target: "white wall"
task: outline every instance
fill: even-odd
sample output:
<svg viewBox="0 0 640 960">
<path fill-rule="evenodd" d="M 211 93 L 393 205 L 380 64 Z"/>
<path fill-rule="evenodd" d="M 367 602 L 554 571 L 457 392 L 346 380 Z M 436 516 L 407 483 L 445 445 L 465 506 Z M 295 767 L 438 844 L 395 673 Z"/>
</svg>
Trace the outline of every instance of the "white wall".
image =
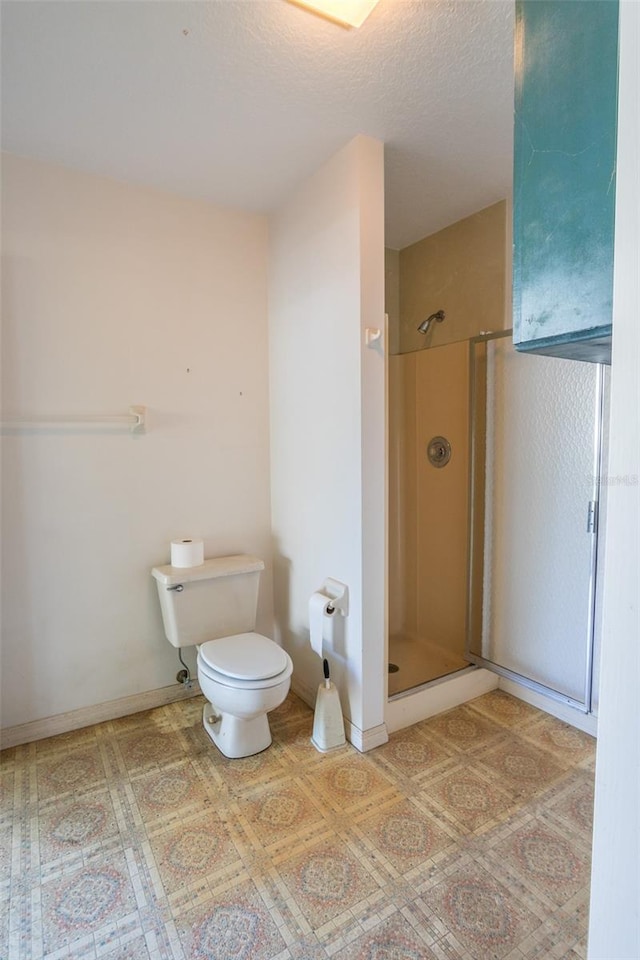
<svg viewBox="0 0 640 960">
<path fill-rule="evenodd" d="M 640 472 L 640 328 L 640 186 L 637 174 L 640 167 L 640 8 L 634 0 L 624 0 L 620 6 L 620 82 L 614 292 L 614 329 L 611 386 L 611 420 L 601 668 L 589 944 L 589 960 L 636 960 L 640 955 L 640 729 L 638 710 L 640 686 L 640 488 L 637 483 Z"/>
<path fill-rule="evenodd" d="M 270 230 L 270 371 L 272 459 L 272 506 L 276 632 L 295 662 L 293 686 L 312 704 L 322 675 L 321 662 L 309 647 L 308 600 L 327 575 L 347 583 L 350 590 L 351 608 L 348 620 L 328 622 L 326 652 L 339 690 L 352 741 L 361 748 L 386 735 L 383 727 L 384 689 L 384 455 L 384 358 L 381 351 L 364 346 L 364 328 L 384 326 L 383 144 L 358 136 L 310 178 L 272 219 Z"/>
<path fill-rule="evenodd" d="M 26 159 L 3 157 L 3 416 L 126 412 L 129 403 L 149 406 L 148 434 L 134 437 L 125 431 L 51 429 L 5 433 L 3 464 L 3 537 L 2 723 L 12 726 L 172 684 L 178 667 L 175 651 L 164 638 L 151 567 L 169 560 L 168 543 L 176 536 L 202 535 L 208 555 L 248 551 L 270 560 L 268 376 L 267 365 L 267 221 Z M 259 628 L 269 632 L 272 621 L 270 568 L 262 584 Z"/>
</svg>

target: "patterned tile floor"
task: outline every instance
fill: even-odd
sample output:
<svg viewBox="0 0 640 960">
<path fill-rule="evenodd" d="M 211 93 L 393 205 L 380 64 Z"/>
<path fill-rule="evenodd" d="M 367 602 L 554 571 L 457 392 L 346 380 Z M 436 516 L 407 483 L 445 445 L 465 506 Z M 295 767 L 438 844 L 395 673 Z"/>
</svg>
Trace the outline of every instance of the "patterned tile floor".
<svg viewBox="0 0 640 960">
<path fill-rule="evenodd" d="M 567 960 L 585 957 L 593 786 L 594 740 L 503 693 L 495 692 L 393 735 L 389 743 L 363 756 L 349 746 L 323 756 L 310 745 L 312 712 L 292 695 L 271 717 L 273 747 L 256 757 L 228 762 L 217 752 L 201 726 L 202 697 L 5 751 L 1 757 L 0 870 L 0 956 L 9 960 L 89 960 L 418 960 Z"/>
</svg>

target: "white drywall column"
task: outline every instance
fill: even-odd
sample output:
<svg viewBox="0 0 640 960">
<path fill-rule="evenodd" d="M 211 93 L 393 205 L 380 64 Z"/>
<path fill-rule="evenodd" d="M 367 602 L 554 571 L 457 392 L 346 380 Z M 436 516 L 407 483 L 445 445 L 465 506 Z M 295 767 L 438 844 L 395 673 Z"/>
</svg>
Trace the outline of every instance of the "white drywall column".
<svg viewBox="0 0 640 960">
<path fill-rule="evenodd" d="M 322 674 L 320 659 L 309 649 L 308 600 L 327 576 L 346 582 L 350 590 L 350 617 L 326 622 L 326 651 L 349 724 L 347 733 L 358 748 L 366 749 L 387 738 L 383 723 L 384 689 L 384 359 L 381 348 L 365 347 L 365 327 L 382 328 L 384 316 L 383 146 L 377 141 L 358 136 L 323 166 L 273 217 L 270 228 L 270 355 L 272 507 L 276 635 L 294 659 L 293 687 L 312 705 Z"/>
<path fill-rule="evenodd" d="M 640 422 L 639 418 L 640 316 L 640 186 L 638 176 L 640 165 L 640 6 L 633 0 L 624 0 L 620 5 L 620 81 L 614 295 L 614 330 L 611 387 L 611 423 L 604 584 L 604 609 L 598 733 L 589 943 L 589 960 L 636 960 L 640 955 L 640 749 L 638 707 L 640 680 L 639 552 L 640 548 Z"/>
</svg>

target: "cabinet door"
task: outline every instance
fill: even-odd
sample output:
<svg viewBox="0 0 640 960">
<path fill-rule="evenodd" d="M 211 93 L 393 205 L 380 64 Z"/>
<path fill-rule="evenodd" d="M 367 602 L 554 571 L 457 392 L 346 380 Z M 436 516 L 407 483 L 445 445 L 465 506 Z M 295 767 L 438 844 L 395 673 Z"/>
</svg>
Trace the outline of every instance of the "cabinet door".
<svg viewBox="0 0 640 960">
<path fill-rule="evenodd" d="M 617 99 L 618 0 L 518 0 L 517 6 L 514 171 L 514 252 L 513 271 L 514 343 L 517 349 L 578 359 L 610 361 Z"/>
</svg>

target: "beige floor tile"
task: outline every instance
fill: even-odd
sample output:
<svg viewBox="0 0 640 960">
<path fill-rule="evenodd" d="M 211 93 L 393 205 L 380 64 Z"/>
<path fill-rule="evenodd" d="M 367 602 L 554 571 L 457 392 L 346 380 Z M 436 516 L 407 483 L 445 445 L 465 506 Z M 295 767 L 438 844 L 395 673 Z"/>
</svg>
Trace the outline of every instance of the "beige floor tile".
<svg viewBox="0 0 640 960">
<path fill-rule="evenodd" d="M 548 788 L 565 774 L 567 767 L 560 765 L 550 753 L 535 746 L 529 740 L 512 735 L 495 746 L 479 753 L 475 759 L 478 766 L 496 779 L 502 789 L 508 792 L 516 799 L 530 799 Z"/>
<path fill-rule="evenodd" d="M 350 944 L 333 955 L 336 960 L 435 960 L 436 956 L 412 926 L 403 916 L 399 915 L 378 924 L 369 932 L 361 935 Z"/>
<path fill-rule="evenodd" d="M 250 881 L 219 897 L 215 897 L 182 917 L 176 924 L 186 960 L 228 960 L 235 957 L 244 957 L 254 960 L 270 960 L 282 954 L 286 947 L 285 941 L 253 883 Z"/>
<path fill-rule="evenodd" d="M 154 771 L 143 775 L 131 781 L 131 789 L 143 822 L 151 823 L 157 819 L 180 818 L 186 814 L 206 809 L 211 802 L 206 783 L 191 762 L 183 761 L 160 771 Z"/>
<path fill-rule="evenodd" d="M 464 834 L 472 833 L 482 828 L 484 833 L 489 827 L 495 826 L 511 813 L 516 802 L 512 794 L 503 790 L 495 779 L 467 764 L 462 764 L 427 783 L 419 796 L 426 800 L 448 821 Z"/>
<path fill-rule="evenodd" d="M 311 773 L 305 772 L 304 779 L 309 788 L 317 792 L 319 800 L 326 809 L 332 809 L 340 813 L 353 814 L 365 808 L 374 807 L 398 792 L 388 774 L 381 772 L 378 766 L 364 755 L 360 755 L 352 750 L 347 753 L 341 753 L 334 759 L 327 759 L 323 765 Z"/>
<path fill-rule="evenodd" d="M 359 835 L 377 861 L 388 865 L 399 874 L 403 875 L 419 867 L 428 868 L 438 854 L 454 847 L 459 835 L 450 828 L 446 829 L 433 813 L 415 800 L 394 799 L 374 811 L 357 818 L 353 828 Z"/>
<path fill-rule="evenodd" d="M 252 843 L 268 852 L 276 853 L 282 849 L 290 849 L 310 836 L 326 831 L 329 825 L 322 807 L 305 781 L 290 780 L 283 784 L 263 786 L 238 802 L 238 820 Z"/>
<path fill-rule="evenodd" d="M 314 714 L 293 694 L 271 717 L 273 746 L 257 756 L 231 762 L 216 750 L 203 728 L 201 696 L 3 752 L 0 773 L 0 956 L 15 960 L 225 960 L 241 955 L 248 960 L 500 960 L 585 960 L 589 894 L 588 886 L 593 796 L 593 740 L 499 691 L 392 735 L 389 743 L 363 756 L 348 745 L 329 755 L 320 754 L 310 742 Z"/>
<path fill-rule="evenodd" d="M 466 867 L 461 867 L 446 876 L 424 893 L 422 897 L 428 916 L 434 915 L 441 918 L 458 941 L 464 945 L 473 957 L 499 959 L 507 956 L 534 929 L 540 925 L 539 918 L 527 910 L 520 900 L 516 899 L 508 888 L 497 882 L 491 874 L 472 862 Z"/>
<path fill-rule="evenodd" d="M 106 858 L 92 859 L 76 870 L 58 877 L 51 877 L 43 886 L 39 906 L 42 918 L 42 940 L 44 956 L 85 937 L 101 937 L 107 928 L 125 923 L 127 918 L 138 909 L 129 866 L 123 854 Z"/>
<path fill-rule="evenodd" d="M 297 774 L 304 768 L 318 768 L 326 764 L 327 759 L 349 754 L 350 747 L 346 746 L 335 750 L 328 754 L 321 753 L 313 745 L 311 741 L 313 726 L 311 714 L 307 707 L 307 718 L 297 718 L 288 723 L 272 729 L 274 741 L 280 751 L 282 761 L 292 772 Z"/>
<path fill-rule="evenodd" d="M 424 721 L 416 726 L 416 729 L 426 731 L 432 736 L 436 736 L 444 746 L 451 751 L 466 753 L 480 749 L 492 744 L 506 733 L 504 726 L 494 720 L 484 716 L 477 710 L 473 710 L 466 706 L 461 706 L 452 710 Z"/>
<path fill-rule="evenodd" d="M 107 776 L 102 755 L 97 745 L 89 744 L 85 741 L 80 741 L 78 745 L 68 750 L 57 750 L 51 753 L 41 751 L 43 758 L 36 766 L 37 794 L 39 802 L 54 797 L 61 797 L 65 795 L 77 795 L 78 791 L 91 789 L 106 785 Z"/>
<path fill-rule="evenodd" d="M 452 751 L 433 737 L 428 736 L 427 728 L 418 726 L 405 729 L 392 734 L 388 742 L 372 751 L 368 756 L 385 770 L 391 778 L 399 777 L 419 781 L 426 777 L 435 775 L 452 757 Z"/>
<path fill-rule="evenodd" d="M 294 694 L 290 694 L 280 707 L 277 708 L 269 714 L 269 721 L 272 731 L 276 731 L 287 725 L 297 725 L 301 722 L 305 722 L 311 729 L 312 723 L 311 713 L 308 706 L 298 697 Z"/>
<path fill-rule="evenodd" d="M 41 866 L 63 858 L 77 855 L 79 850 L 90 852 L 119 834 L 118 826 L 109 790 L 103 789 L 92 792 L 83 792 L 78 796 L 69 797 L 46 806 L 41 810 L 38 820 L 38 852 Z"/>
<path fill-rule="evenodd" d="M 150 836 L 149 840 L 154 862 L 165 890 L 169 895 L 179 888 L 192 885 L 207 877 L 214 886 L 217 879 L 227 875 L 231 866 L 241 866 L 240 855 L 234 844 L 229 828 L 215 813 L 206 813 L 189 817 Z"/>
<path fill-rule="evenodd" d="M 555 792 L 551 792 L 542 810 L 542 814 L 552 818 L 558 823 L 568 825 L 574 832 L 578 831 L 583 840 L 590 841 L 593 825 L 594 799 L 594 779 L 592 774 L 577 768 L 562 784 Z"/>
<path fill-rule="evenodd" d="M 548 750 L 561 765 L 572 766 L 591 760 L 595 757 L 596 741 L 593 737 L 551 716 L 546 716 L 530 724 L 523 732 L 523 736 L 543 749 Z"/>
<path fill-rule="evenodd" d="M 233 796 L 239 797 L 261 785 L 265 785 L 293 774 L 295 767 L 291 764 L 278 744 L 274 744 L 268 749 L 254 756 L 233 760 L 228 759 L 220 754 L 209 740 L 209 751 L 210 763 L 216 774 L 225 785 Z"/>
<path fill-rule="evenodd" d="M 503 877 L 509 874 L 521 880 L 534 896 L 543 896 L 560 906 L 567 904 L 579 891 L 588 885 L 590 877 L 590 864 L 589 857 L 582 844 L 578 844 L 572 834 L 563 835 L 543 821 L 535 820 L 514 832 L 491 849 L 491 858 L 496 864 L 495 873 Z"/>
<path fill-rule="evenodd" d="M 8 765 L 4 765 L 0 769 L 0 823 L 7 822 L 10 824 L 14 815 L 14 811 L 16 784 L 16 778 L 21 775 L 16 770 L 13 764 Z"/>
<path fill-rule="evenodd" d="M 381 888 L 366 865 L 348 845 L 336 839 L 329 839 L 311 846 L 303 853 L 293 858 L 279 861 L 276 865 L 278 874 L 286 886 L 290 897 L 289 908 L 294 912 L 301 912 L 313 930 L 318 932 L 333 921 L 343 921 L 344 915 Z"/>
<path fill-rule="evenodd" d="M 471 709 L 506 727 L 520 727 L 540 718 L 541 712 L 523 701 L 519 700 L 500 690 L 494 690 L 471 701 L 466 705 Z"/>
<path fill-rule="evenodd" d="M 74 751 L 84 748 L 92 748 L 97 747 L 101 730 L 101 725 L 93 725 L 88 727 L 72 731 L 38 741 L 31 745 L 34 749 L 37 759 L 50 758 L 59 752 L 67 752 Z"/>
<path fill-rule="evenodd" d="M 135 936 L 137 937 L 124 939 L 118 938 L 119 941 L 116 946 L 104 953 L 100 953 L 100 960 L 151 960 L 146 942 L 144 936 Z"/>
<path fill-rule="evenodd" d="M 113 743 L 129 775 L 134 776 L 151 768 L 162 769 L 167 765 L 184 759 L 186 752 L 186 742 L 176 731 L 151 729 L 147 731 L 142 727 L 133 732 L 126 733 L 116 737 Z"/>
</svg>

